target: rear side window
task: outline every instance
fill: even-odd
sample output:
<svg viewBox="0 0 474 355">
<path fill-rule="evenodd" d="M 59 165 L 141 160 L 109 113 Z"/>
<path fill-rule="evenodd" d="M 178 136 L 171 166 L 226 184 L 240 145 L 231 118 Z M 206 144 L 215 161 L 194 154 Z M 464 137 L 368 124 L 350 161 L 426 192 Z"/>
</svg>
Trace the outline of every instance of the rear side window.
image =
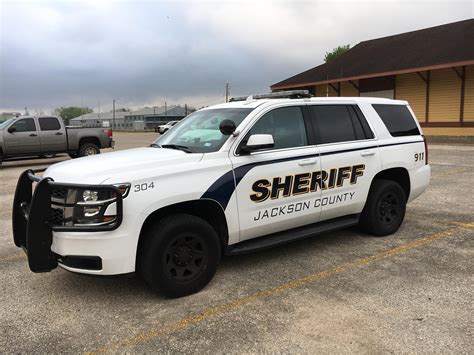
<svg viewBox="0 0 474 355">
<path fill-rule="evenodd" d="M 384 123 L 390 133 L 394 137 L 420 135 L 420 132 L 414 118 L 408 109 L 405 105 L 396 105 L 374 104 L 373 107 L 380 117 Z"/>
<path fill-rule="evenodd" d="M 316 119 L 315 132 L 320 144 L 332 143 L 348 141 L 352 141 L 373 138 L 373 134 L 368 125 L 361 111 L 355 105 L 314 105 L 309 107 L 312 113 L 313 119 Z"/>
<path fill-rule="evenodd" d="M 60 124 L 57 118 L 51 117 L 41 117 L 43 118 L 39 118 L 39 122 L 40 128 L 42 131 L 59 130 L 60 128 Z"/>
</svg>

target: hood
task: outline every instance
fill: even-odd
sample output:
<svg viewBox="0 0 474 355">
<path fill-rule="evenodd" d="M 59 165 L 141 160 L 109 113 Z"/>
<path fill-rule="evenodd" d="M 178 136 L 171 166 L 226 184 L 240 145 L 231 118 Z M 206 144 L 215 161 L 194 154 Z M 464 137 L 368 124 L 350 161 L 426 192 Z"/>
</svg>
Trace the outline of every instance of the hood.
<svg viewBox="0 0 474 355">
<path fill-rule="evenodd" d="M 52 165 L 45 172 L 42 176 L 53 178 L 56 182 L 91 184 L 100 184 L 108 180 L 107 183 L 116 183 L 133 181 L 145 177 L 148 171 L 153 171 L 153 175 L 157 175 L 156 170 L 165 169 L 173 165 L 190 164 L 201 160 L 203 154 L 192 154 L 177 150 L 160 148 L 144 147 L 113 152 L 69 160 Z"/>
</svg>

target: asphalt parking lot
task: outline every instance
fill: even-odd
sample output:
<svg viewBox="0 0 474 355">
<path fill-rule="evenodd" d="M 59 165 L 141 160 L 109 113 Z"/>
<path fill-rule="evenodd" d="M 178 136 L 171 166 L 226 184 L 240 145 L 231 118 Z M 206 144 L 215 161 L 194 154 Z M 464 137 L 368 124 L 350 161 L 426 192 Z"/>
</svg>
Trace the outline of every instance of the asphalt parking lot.
<svg viewBox="0 0 474 355">
<path fill-rule="evenodd" d="M 151 292 L 143 282 L 133 276 L 95 277 L 73 274 L 58 268 L 51 273 L 35 274 L 29 271 L 25 255 L 12 244 L 11 207 L 17 177 L 24 169 L 44 167 L 54 162 L 70 158 L 65 156 L 47 160 L 31 160 L 7 162 L 0 168 L 0 224 L 0 353 L 91 352 L 186 352 L 225 353 L 272 352 L 286 353 L 347 352 L 440 352 L 473 353 L 473 311 L 474 209 L 472 188 L 474 180 L 474 146 L 432 145 L 429 152 L 432 175 L 431 185 L 425 194 L 408 206 L 405 222 L 395 235 L 384 238 L 369 237 L 354 229 L 344 230 L 263 252 L 224 258 L 214 280 L 200 293 L 180 299 L 168 300 Z M 114 133 L 118 149 L 147 145 L 158 135 L 153 133 Z"/>
</svg>

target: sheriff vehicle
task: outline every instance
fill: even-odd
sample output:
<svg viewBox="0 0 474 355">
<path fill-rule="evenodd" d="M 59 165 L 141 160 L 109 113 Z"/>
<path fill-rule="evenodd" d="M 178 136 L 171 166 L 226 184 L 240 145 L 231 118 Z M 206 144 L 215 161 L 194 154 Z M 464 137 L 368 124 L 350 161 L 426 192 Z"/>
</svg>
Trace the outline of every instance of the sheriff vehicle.
<svg viewBox="0 0 474 355">
<path fill-rule="evenodd" d="M 396 232 L 404 219 L 406 204 L 416 198 L 427 188 L 430 178 L 426 141 L 411 109 L 406 101 L 362 97 L 311 98 L 305 90 L 251 96 L 200 110 L 187 117 L 149 146 L 82 158 L 54 164 L 45 171 L 28 170 L 21 175 L 17 185 L 13 209 L 13 230 L 15 244 L 27 253 L 30 269 L 34 272 L 48 272 L 59 266 L 73 272 L 100 275 L 122 274 L 136 272 L 153 288 L 170 297 L 184 296 L 198 291 L 209 283 L 223 254 L 245 253 L 317 235 L 321 233 L 357 225 L 364 231 L 375 236 L 385 236 Z"/>
</svg>

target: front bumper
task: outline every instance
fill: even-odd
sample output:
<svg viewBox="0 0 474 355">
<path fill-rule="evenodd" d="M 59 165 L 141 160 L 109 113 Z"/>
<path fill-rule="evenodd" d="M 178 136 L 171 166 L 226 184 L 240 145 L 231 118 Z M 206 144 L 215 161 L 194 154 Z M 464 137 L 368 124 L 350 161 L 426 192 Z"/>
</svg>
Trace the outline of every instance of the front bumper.
<svg viewBox="0 0 474 355">
<path fill-rule="evenodd" d="M 116 230 L 122 222 L 123 210 L 123 200 L 122 195 L 117 187 L 113 185 L 97 185 L 67 184 L 55 182 L 50 178 L 42 178 L 34 174 L 44 170 L 27 170 L 20 175 L 17 185 L 14 200 L 12 214 L 13 234 L 15 245 L 23 249 L 27 255 L 30 269 L 34 272 L 48 272 L 58 267 L 58 260 L 66 264 L 72 260 L 73 263 L 77 261 L 78 256 L 57 255 L 51 249 L 53 238 L 53 232 L 100 232 Z M 66 199 L 62 200 L 60 195 L 64 191 L 81 191 L 88 190 L 108 191 L 115 196 L 115 217 L 110 223 L 90 225 L 75 225 L 69 221 L 71 217 L 60 211 L 66 211 L 74 208 L 74 204 Z M 33 193 L 33 183 L 37 184 Z M 94 265 L 98 265 L 97 261 Z"/>
</svg>

